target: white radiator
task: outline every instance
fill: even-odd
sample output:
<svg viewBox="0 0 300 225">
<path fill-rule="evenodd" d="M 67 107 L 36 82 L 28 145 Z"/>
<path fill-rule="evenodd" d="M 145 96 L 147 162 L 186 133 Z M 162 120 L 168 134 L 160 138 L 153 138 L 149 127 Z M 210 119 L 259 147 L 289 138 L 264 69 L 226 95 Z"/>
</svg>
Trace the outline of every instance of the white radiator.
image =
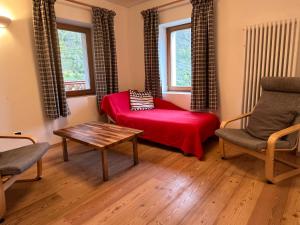
<svg viewBox="0 0 300 225">
<path fill-rule="evenodd" d="M 260 81 L 261 77 L 287 77 L 296 76 L 299 65 L 298 60 L 299 36 L 299 19 L 290 19 L 292 20 L 287 20 L 267 23 L 258 25 L 247 26 L 245 30 L 245 53 L 244 76 L 244 89 L 243 96 L 242 113 L 250 112 L 256 104 L 261 94 Z M 242 127 L 245 127 L 248 121 L 246 120 L 242 120 Z"/>
</svg>

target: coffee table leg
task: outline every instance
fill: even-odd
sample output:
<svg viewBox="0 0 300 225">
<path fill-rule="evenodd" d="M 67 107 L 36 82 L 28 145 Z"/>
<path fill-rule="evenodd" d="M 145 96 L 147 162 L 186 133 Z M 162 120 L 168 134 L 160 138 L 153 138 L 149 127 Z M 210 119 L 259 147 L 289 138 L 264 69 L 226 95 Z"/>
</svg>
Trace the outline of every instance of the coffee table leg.
<svg viewBox="0 0 300 225">
<path fill-rule="evenodd" d="M 102 164 L 103 176 L 103 180 L 106 181 L 108 180 L 108 165 L 107 154 L 107 150 L 103 149 L 105 150 L 101 150 L 102 160 Z"/>
<path fill-rule="evenodd" d="M 138 148 L 137 141 L 137 137 L 134 137 L 133 141 L 132 139 L 133 147 L 133 153 L 134 165 L 137 165 L 139 163 L 138 154 Z"/>
<path fill-rule="evenodd" d="M 68 155 L 67 146 L 67 142 L 66 138 L 62 138 L 63 146 L 63 155 L 64 161 L 68 161 Z"/>
</svg>

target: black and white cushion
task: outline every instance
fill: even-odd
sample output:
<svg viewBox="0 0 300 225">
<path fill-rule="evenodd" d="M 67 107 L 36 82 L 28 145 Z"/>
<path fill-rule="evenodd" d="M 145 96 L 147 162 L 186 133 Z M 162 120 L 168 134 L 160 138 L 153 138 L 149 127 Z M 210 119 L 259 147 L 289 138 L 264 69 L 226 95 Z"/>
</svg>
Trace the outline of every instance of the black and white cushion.
<svg viewBox="0 0 300 225">
<path fill-rule="evenodd" d="M 153 97 L 149 91 L 141 92 L 140 92 L 136 90 L 129 90 L 130 98 L 130 107 L 132 111 L 147 110 L 155 109 L 154 108 L 154 104 Z"/>
</svg>

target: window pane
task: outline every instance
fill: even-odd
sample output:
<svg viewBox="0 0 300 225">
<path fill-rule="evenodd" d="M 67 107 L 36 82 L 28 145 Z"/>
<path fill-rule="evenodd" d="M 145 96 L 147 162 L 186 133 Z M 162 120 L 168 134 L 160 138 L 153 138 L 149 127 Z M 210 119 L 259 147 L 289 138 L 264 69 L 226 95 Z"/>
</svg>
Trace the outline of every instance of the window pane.
<svg viewBox="0 0 300 225">
<path fill-rule="evenodd" d="M 187 29 L 186 29 L 175 31 L 171 33 L 171 82 L 172 86 L 185 87 L 190 87 L 191 85 L 191 29 L 189 28 Z"/>
<path fill-rule="evenodd" d="M 86 41 L 86 35 L 83 33 L 59 29 L 58 32 L 59 36 L 59 40 L 61 55 L 62 69 L 65 83 L 65 87 L 66 91 L 86 90 L 91 88 L 90 87 L 89 74 L 88 61 Z"/>
</svg>

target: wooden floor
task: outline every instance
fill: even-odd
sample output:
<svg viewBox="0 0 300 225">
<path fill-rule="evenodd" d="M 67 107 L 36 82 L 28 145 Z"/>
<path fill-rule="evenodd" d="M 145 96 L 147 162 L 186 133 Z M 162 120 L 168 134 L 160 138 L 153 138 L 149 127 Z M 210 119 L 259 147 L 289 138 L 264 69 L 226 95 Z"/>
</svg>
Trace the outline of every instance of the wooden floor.
<svg viewBox="0 0 300 225">
<path fill-rule="evenodd" d="M 217 140 L 210 140 L 205 144 L 206 156 L 204 160 L 200 161 L 193 157 L 185 157 L 181 153 L 168 150 L 155 145 L 143 144 L 139 145 L 140 155 L 140 164 L 132 168 L 132 160 L 131 143 L 121 144 L 109 153 L 110 167 L 110 181 L 102 183 L 100 153 L 80 145 L 72 144 L 70 149 L 70 162 L 63 162 L 60 147 L 52 148 L 45 157 L 44 164 L 44 177 L 41 181 L 33 183 L 16 183 L 7 192 L 8 211 L 5 224 L 23 224 L 27 225 L 42 224 L 70 224 L 75 225 L 84 224 L 139 225 L 150 224 L 154 225 L 179 224 L 194 225 L 213 224 L 236 225 L 240 224 L 259 225 L 275 224 L 292 225 L 300 224 L 300 176 L 275 185 L 266 184 L 263 179 L 263 162 L 249 156 L 243 155 L 230 160 L 219 160 Z M 34 176 L 34 167 L 23 176 L 25 177 Z"/>
</svg>

